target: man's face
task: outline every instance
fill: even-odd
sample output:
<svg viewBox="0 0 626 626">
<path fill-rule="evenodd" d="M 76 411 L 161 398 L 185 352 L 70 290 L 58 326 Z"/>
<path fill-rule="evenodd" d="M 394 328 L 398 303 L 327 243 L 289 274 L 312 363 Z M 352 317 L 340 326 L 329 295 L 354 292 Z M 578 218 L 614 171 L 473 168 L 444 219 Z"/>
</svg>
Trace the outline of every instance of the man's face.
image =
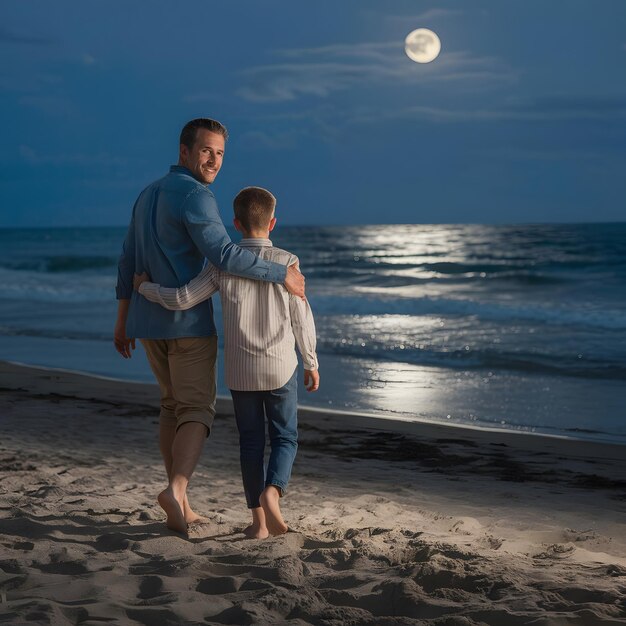
<svg viewBox="0 0 626 626">
<path fill-rule="evenodd" d="M 186 145 L 180 145 L 180 164 L 190 170 L 195 178 L 202 183 L 209 184 L 214 181 L 221 167 L 223 159 L 225 146 L 225 141 L 223 135 L 209 131 L 205 129 L 199 129 L 197 132 L 195 142 L 190 150 Z"/>
</svg>

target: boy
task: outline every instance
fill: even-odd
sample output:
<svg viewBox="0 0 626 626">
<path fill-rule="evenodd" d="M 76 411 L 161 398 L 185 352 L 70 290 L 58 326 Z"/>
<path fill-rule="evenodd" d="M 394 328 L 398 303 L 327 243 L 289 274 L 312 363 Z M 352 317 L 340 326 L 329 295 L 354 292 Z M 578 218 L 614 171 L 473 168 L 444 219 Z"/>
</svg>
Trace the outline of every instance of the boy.
<svg viewBox="0 0 626 626">
<path fill-rule="evenodd" d="M 246 501 L 252 512 L 252 524 L 243 531 L 249 538 L 264 538 L 285 533 L 288 529 L 281 514 L 279 500 L 285 493 L 297 448 L 297 359 L 294 342 L 301 353 L 305 370 L 304 380 L 307 391 L 317 391 L 319 379 L 314 321 L 308 301 L 290 295 L 282 285 L 244 279 L 223 272 L 208 264 L 196 278 L 181 288 L 166 288 L 150 282 L 146 274 L 135 277 L 135 288 L 146 298 L 172 310 L 188 309 L 205 300 L 219 289 L 222 302 L 225 339 L 225 360 L 226 382 L 231 392 L 240 439 L 240 461 Z M 276 199 L 269 191 L 258 187 L 249 187 L 242 190 L 234 200 L 235 228 L 244 235 L 239 246 L 251 250 L 261 258 L 290 265 L 299 261 L 293 254 L 272 246 L 269 236 L 277 221 L 274 215 Z M 266 473 L 263 464 L 265 441 L 265 416 L 267 417 L 271 451 Z"/>
</svg>

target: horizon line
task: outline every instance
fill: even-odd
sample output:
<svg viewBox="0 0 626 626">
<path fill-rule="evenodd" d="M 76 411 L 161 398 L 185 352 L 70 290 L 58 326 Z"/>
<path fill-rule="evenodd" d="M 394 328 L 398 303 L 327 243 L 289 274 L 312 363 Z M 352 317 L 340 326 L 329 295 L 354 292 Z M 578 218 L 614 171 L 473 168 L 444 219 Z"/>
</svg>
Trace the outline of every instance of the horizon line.
<svg viewBox="0 0 626 626">
<path fill-rule="evenodd" d="M 281 224 L 279 228 L 329 228 L 399 226 L 506 226 L 581 225 L 616 224 L 626 224 L 626 220 L 602 220 L 592 221 L 582 220 L 580 221 L 532 221 L 524 222 L 520 221 L 506 222 L 405 222 L 383 223 L 343 223 L 327 224 L 295 223 Z M 24 226 L 5 226 L 0 224 L 0 230 L 57 230 L 80 229 L 120 229 L 127 228 L 129 224 L 103 225 L 76 225 Z M 235 229 L 231 225 L 224 224 L 225 228 Z"/>
</svg>

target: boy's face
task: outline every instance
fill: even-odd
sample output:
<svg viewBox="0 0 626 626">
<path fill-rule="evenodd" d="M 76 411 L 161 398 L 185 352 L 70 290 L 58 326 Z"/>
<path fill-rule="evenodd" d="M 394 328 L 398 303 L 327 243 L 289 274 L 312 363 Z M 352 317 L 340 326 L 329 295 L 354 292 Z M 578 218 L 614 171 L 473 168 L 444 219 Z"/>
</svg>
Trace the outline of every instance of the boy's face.
<svg viewBox="0 0 626 626">
<path fill-rule="evenodd" d="M 193 176 L 200 182 L 207 184 L 211 184 L 215 179 L 221 167 L 225 149 L 225 141 L 224 136 L 205 129 L 198 129 L 195 141 L 191 149 L 190 149 L 182 143 L 180 147 L 180 163 L 192 172 Z"/>
</svg>

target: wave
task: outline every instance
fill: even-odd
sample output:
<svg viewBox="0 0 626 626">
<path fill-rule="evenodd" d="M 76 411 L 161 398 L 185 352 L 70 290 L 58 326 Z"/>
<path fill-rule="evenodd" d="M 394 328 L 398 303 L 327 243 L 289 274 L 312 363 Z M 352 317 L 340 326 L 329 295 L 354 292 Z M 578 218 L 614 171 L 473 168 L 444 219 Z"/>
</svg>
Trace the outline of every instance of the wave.
<svg viewBox="0 0 626 626">
<path fill-rule="evenodd" d="M 626 311 L 621 310 L 597 309 L 572 308 L 517 304 L 507 305 L 494 302 L 464 299 L 424 297 L 420 298 L 387 298 L 349 297 L 310 295 L 309 299 L 315 315 L 385 315 L 389 314 L 417 316 L 429 315 L 475 317 L 484 320 L 509 323 L 516 320 L 540 323 L 587 327 L 614 330 L 626 329 Z"/>
<path fill-rule="evenodd" d="M 554 375 L 590 379 L 617 380 L 626 380 L 626 365 L 622 362 L 610 362 L 606 360 L 590 359 L 579 360 L 566 355 L 553 355 L 525 353 L 499 352 L 492 350 L 459 350 L 441 351 L 400 346 L 389 347 L 372 343 L 363 345 L 359 342 L 345 343 L 320 340 L 318 344 L 318 352 L 379 361 L 383 360 L 407 363 L 420 366 L 439 367 L 456 370 L 483 370 L 491 376 L 492 372 L 513 371 L 537 375 Z"/>
<path fill-rule="evenodd" d="M 25 271 L 43 273 L 67 273 L 80 272 L 88 270 L 99 270 L 105 268 L 112 268 L 117 266 L 118 259 L 114 257 L 101 256 L 67 255 L 65 256 L 51 256 L 14 261 L 10 260 L 4 260 L 0 262 L 0 267 L 6 269 L 21 272 Z"/>
<path fill-rule="evenodd" d="M 529 259 L 520 260 L 512 263 L 506 262 L 513 259 L 503 259 L 500 263 L 468 262 L 454 262 L 450 261 L 420 264 L 419 267 L 444 274 L 499 273 L 512 271 L 517 272 L 556 271 L 587 270 L 610 269 L 626 265 L 626 260 L 620 259 L 612 262 L 607 259 L 599 260 L 580 258 L 568 260 L 553 260 L 537 261 Z"/>
<path fill-rule="evenodd" d="M 400 345 L 389 346 L 381 342 L 371 341 L 365 343 L 348 341 L 342 342 L 335 339 L 326 339 L 318 338 L 317 353 L 336 355 L 366 360 L 401 362 L 419 366 L 436 367 L 460 371 L 484 371 L 487 379 L 496 373 L 500 376 L 504 371 L 519 372 L 534 375 L 549 375 L 601 380 L 617 380 L 626 381 L 626 366 L 623 362 L 586 358 L 582 360 L 574 358 L 566 354 L 560 355 L 497 351 L 491 349 L 455 350 L 441 350 Z M 0 326 L 0 336 L 15 336 L 83 341 L 85 340 L 107 342 L 111 342 L 111 333 L 96 330 L 19 328 L 8 326 Z M 219 346 L 223 349 L 221 337 Z"/>
<path fill-rule="evenodd" d="M 316 315 L 383 315 L 392 314 L 412 316 L 434 315 L 471 318 L 505 324 L 521 321 L 539 324 L 562 325 L 591 329 L 626 330 L 626 307 L 616 308 L 609 303 L 591 299 L 592 293 L 586 294 L 586 300 L 560 300 L 555 297 L 539 300 L 537 294 L 532 302 L 521 290 L 519 296 L 505 302 L 495 300 L 499 285 L 475 291 L 468 290 L 469 297 L 438 297 L 434 294 L 415 298 L 420 286 L 438 283 L 409 276 L 365 274 L 357 277 L 343 277 L 340 285 L 329 280 L 309 281 L 308 296 Z M 45 275 L 35 271 L 18 271 L 0 266 L 0 300 L 20 300 L 28 302 L 73 302 L 92 303 L 113 302 L 116 277 L 116 271 L 94 272 L 83 272 L 78 269 L 100 268 L 117 262 L 108 257 L 83 257 L 80 263 L 75 262 L 76 257 L 59 257 Z M 544 280 L 536 276 L 517 277 L 530 282 Z M 62 268 L 73 267 L 75 272 L 69 277 Z M 613 292 L 607 289 L 607 296 Z"/>
<path fill-rule="evenodd" d="M 505 263 L 464 263 L 443 261 L 434 263 L 423 263 L 418 266 L 426 270 L 442 274 L 488 274 L 502 272 L 509 272 L 512 270 L 528 269 L 527 267 Z"/>
<path fill-rule="evenodd" d="M 15 271 L 0 267 L 0 300 L 19 300 L 27 303 L 48 302 L 98 303 L 115 301 L 115 290 L 116 274 L 112 272 L 101 273 L 83 272 L 76 272 L 70 277 L 60 272 L 51 272 L 46 274 L 30 271 Z"/>
<path fill-rule="evenodd" d="M 394 270 L 378 268 L 376 273 L 366 271 L 361 268 L 357 269 L 346 269 L 339 275 L 336 270 L 323 268 L 307 268 L 305 272 L 306 277 L 311 283 L 313 280 L 340 283 L 346 283 L 387 287 L 394 286 L 408 286 L 434 283 L 457 284 L 472 284 L 476 282 L 495 281 L 507 281 L 524 285 L 553 285 L 569 283 L 574 279 L 566 276 L 557 276 L 525 271 L 503 272 L 495 274 L 475 273 L 470 275 L 464 274 L 447 274 L 418 276 L 415 272 L 410 274 L 404 273 L 401 267 L 393 266 Z M 408 270 L 414 270 L 414 267 L 407 267 Z"/>
<path fill-rule="evenodd" d="M 626 265 L 626 258 L 567 258 L 559 259 L 551 258 L 539 259 L 527 256 L 520 257 L 496 255 L 472 255 L 461 261 L 428 261 L 429 258 L 440 256 L 434 253 L 402 255 L 373 255 L 367 251 L 351 250 L 350 253 L 331 257 L 326 255 L 324 249 L 308 251 L 308 255 L 300 254 L 302 265 L 309 271 L 323 271 L 336 270 L 339 275 L 347 269 L 366 269 L 370 271 L 380 269 L 395 269 L 400 270 L 415 269 L 442 274 L 495 274 L 505 272 L 546 272 L 597 271 L 608 270 L 613 271 Z"/>
<path fill-rule="evenodd" d="M 44 329 L 18 328 L 6 326 L 0 326 L 0 336 L 17 336 L 52 339 L 77 340 L 90 340 L 112 342 L 112 332 L 102 332 L 78 330 L 56 329 Z"/>
</svg>

